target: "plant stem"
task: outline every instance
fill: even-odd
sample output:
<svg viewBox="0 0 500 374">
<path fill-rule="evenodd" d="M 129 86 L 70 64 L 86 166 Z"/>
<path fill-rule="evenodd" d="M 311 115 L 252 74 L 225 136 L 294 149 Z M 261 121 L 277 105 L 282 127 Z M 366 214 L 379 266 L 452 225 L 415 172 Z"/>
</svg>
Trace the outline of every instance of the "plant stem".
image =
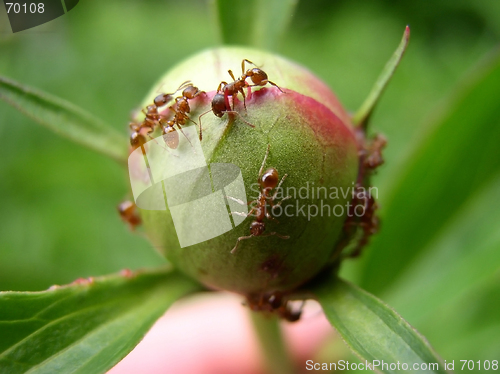
<svg viewBox="0 0 500 374">
<path fill-rule="evenodd" d="M 292 361 L 289 353 L 284 343 L 279 318 L 273 315 L 269 315 L 259 312 L 250 311 L 251 317 L 255 331 L 259 341 L 262 353 L 268 372 L 274 374 L 292 374 L 297 372 Z"/>
</svg>

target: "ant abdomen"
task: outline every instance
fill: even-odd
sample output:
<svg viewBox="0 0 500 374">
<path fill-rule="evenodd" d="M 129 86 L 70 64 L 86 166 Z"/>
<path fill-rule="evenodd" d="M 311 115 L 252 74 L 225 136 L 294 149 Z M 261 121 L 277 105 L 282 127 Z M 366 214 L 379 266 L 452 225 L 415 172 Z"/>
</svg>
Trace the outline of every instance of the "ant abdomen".
<svg viewBox="0 0 500 374">
<path fill-rule="evenodd" d="M 178 133 L 173 126 L 169 125 L 170 126 L 165 126 L 163 129 L 163 138 L 165 143 L 168 147 L 172 149 L 176 149 L 178 147 L 179 143 L 179 137 Z"/>
</svg>

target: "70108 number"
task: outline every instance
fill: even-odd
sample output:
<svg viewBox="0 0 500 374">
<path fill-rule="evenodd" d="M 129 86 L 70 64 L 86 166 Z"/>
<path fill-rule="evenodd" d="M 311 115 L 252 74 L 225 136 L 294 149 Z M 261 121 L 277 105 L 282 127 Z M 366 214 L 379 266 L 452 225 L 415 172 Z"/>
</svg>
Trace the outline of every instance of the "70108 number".
<svg viewBox="0 0 500 374">
<path fill-rule="evenodd" d="M 479 361 L 474 362 L 473 360 L 459 360 L 463 363 L 461 371 L 462 370 L 474 370 L 476 363 L 476 369 L 481 370 L 481 369 L 486 370 L 498 370 L 498 360 L 488 361 L 490 360 L 483 360 L 483 362 Z"/>
<path fill-rule="evenodd" d="M 10 13 L 11 9 L 14 13 L 21 13 L 22 10 L 24 14 L 29 13 L 44 13 L 44 3 L 32 3 L 28 4 L 26 3 L 22 4 L 18 3 L 5 3 L 7 7 L 7 13 Z"/>
</svg>

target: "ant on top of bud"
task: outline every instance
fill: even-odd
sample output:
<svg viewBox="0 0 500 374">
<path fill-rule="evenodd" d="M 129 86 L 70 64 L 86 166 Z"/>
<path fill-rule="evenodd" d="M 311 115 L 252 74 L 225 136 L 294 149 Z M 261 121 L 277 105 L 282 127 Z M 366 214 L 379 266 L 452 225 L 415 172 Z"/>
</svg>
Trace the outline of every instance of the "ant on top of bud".
<svg viewBox="0 0 500 374">
<path fill-rule="evenodd" d="M 202 140 L 202 136 L 201 117 L 212 111 L 214 115 L 220 118 L 226 113 L 231 114 L 238 115 L 245 123 L 251 127 L 255 127 L 254 125 L 242 118 L 240 114 L 234 110 L 235 105 L 234 101 L 236 96 L 241 93 L 243 97 L 243 104 L 246 111 L 246 96 L 243 89 L 247 88 L 249 96 L 251 92 L 251 87 L 260 86 L 264 86 L 268 83 L 276 87 L 282 92 L 285 93 L 277 84 L 269 80 L 266 72 L 259 68 L 251 61 L 247 59 L 243 59 L 241 64 L 242 74 L 240 78 L 236 78 L 231 70 L 227 70 L 234 82 L 227 83 L 229 82 L 222 81 L 219 85 L 211 103 L 211 109 L 203 113 L 199 116 L 200 128 L 200 140 Z M 245 63 L 251 64 L 255 66 L 254 68 L 245 69 Z M 229 102 L 229 95 L 233 100 L 232 108 Z M 253 84 L 251 85 L 247 82 L 247 78 L 251 79 Z"/>
</svg>

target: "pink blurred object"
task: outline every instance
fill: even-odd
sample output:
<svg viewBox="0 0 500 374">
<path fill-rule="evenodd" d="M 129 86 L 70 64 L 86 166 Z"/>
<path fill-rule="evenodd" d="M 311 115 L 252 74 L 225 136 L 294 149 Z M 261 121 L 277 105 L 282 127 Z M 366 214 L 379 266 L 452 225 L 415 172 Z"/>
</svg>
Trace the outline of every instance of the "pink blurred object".
<svg viewBox="0 0 500 374">
<path fill-rule="evenodd" d="M 222 293 L 215 293 L 189 298 L 176 303 L 154 326 L 137 347 L 107 374 L 134 374 L 138 373 L 157 374 L 227 374 L 265 374 L 263 359 L 260 353 L 257 339 L 253 332 L 248 308 L 242 305 L 243 298 L 234 294 Z M 295 361 L 299 368 L 304 368 L 306 359 L 311 359 L 325 338 L 332 334 L 332 329 L 316 303 L 309 301 L 306 306 L 301 320 L 296 323 L 284 323 L 284 334 Z"/>
</svg>

